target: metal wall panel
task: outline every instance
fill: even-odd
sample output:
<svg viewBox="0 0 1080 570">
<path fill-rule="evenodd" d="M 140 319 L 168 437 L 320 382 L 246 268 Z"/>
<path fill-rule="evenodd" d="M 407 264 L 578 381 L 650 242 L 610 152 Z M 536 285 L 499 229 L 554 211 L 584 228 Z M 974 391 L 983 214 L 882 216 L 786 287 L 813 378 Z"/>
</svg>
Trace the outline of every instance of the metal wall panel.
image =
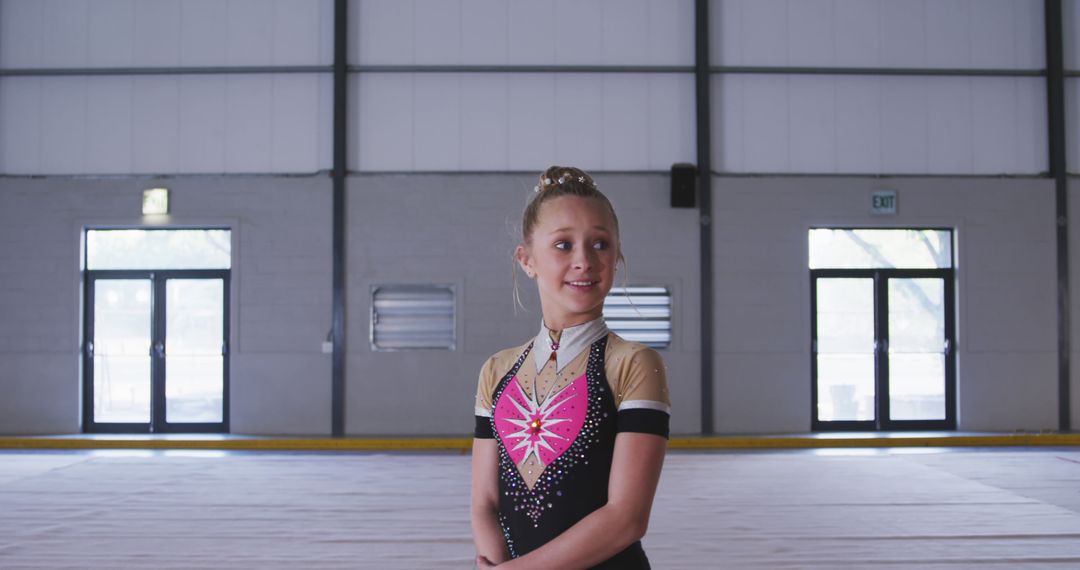
<svg viewBox="0 0 1080 570">
<path fill-rule="evenodd" d="M 1076 0 L 1062 0 L 1063 32 L 1063 49 L 1064 65 L 1067 70 L 1080 70 L 1080 2 Z"/>
<path fill-rule="evenodd" d="M 1067 169 L 1070 173 L 1080 173 L 1080 78 L 1072 77 L 1065 77 L 1065 116 L 1066 126 L 1065 131 L 1066 135 Z"/>
<path fill-rule="evenodd" d="M 1035 174 L 1047 171 L 1044 81 L 1039 78 L 1013 77 L 919 77 L 735 74 L 714 76 L 714 169 L 725 172 L 954 174 Z"/>
<path fill-rule="evenodd" d="M 1042 1 L 1035 0 L 713 0 L 710 18 L 713 41 L 710 56 L 712 65 L 747 66 L 1025 69 L 1042 69 L 1045 65 Z"/>
<path fill-rule="evenodd" d="M 49 0 L 3 0 L 0 4 L 0 68 L 156 67 L 286 65 L 328 65 L 332 59 L 332 0 Z"/>
<path fill-rule="evenodd" d="M 601 170 L 667 170 L 675 162 L 694 162 L 693 76 L 677 74 L 506 74 L 500 73 L 442 74 L 371 73 L 352 77 L 354 95 L 358 98 L 353 119 L 350 169 L 369 171 L 535 170 L 539 164 L 563 161 Z"/>
<path fill-rule="evenodd" d="M 351 49 L 350 64 L 370 65 L 693 65 L 693 2 L 689 0 L 543 0 L 505 2 L 489 0 L 355 0 L 350 7 L 350 36 L 357 39 Z"/>
<path fill-rule="evenodd" d="M 0 79 L 0 172 L 8 174 L 72 174 L 312 172 L 329 168 L 329 77 L 317 74 L 263 74 L 259 75 L 102 76 L 13 77 Z"/>
</svg>

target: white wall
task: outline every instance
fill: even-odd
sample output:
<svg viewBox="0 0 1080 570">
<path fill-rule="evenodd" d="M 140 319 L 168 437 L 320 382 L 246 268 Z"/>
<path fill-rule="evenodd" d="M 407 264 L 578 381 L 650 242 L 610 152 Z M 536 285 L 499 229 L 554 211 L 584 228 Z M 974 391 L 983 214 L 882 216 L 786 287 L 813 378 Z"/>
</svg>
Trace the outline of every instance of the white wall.
<svg viewBox="0 0 1080 570">
<path fill-rule="evenodd" d="M 469 433 L 478 370 L 486 358 L 498 350 L 527 342 L 539 329 L 539 307 L 533 283 L 519 274 L 520 289 L 527 311 L 515 310 L 512 298 L 511 253 L 519 238 L 520 216 L 535 181 L 532 175 L 373 175 L 349 179 L 349 223 L 347 432 L 357 434 L 424 434 Z M 624 251 L 629 263 L 629 284 L 667 285 L 673 291 L 673 344 L 662 352 L 667 364 L 674 411 L 672 429 L 683 434 L 698 431 L 700 419 L 700 346 L 698 244 L 695 210 L 671 210 L 666 175 L 598 175 L 597 184 L 609 196 L 620 218 Z M 457 347 L 455 351 L 373 352 L 369 344 L 371 286 L 396 283 L 440 283 L 457 287 Z M 653 232 L 659 224 L 665 232 Z"/>
<path fill-rule="evenodd" d="M 330 168 L 332 93 L 330 73 L 261 74 L 34 76 L 6 77 L 0 80 L 0 172 L 10 174 L 312 173 Z M 3 0 L 0 4 L 0 67 L 10 69 L 181 68 L 247 66 L 311 66 L 332 64 L 332 0 L 54 0 Z"/>
<path fill-rule="evenodd" d="M 695 160 L 694 89 L 692 73 L 377 73 L 350 76 L 349 168 L 364 171 L 531 171 L 548 162 L 586 163 L 603 170 L 666 170 L 672 163 Z M 329 73 L 304 74 L 70 77 L 9 77 L 0 81 L 0 172 L 23 174 L 308 173 L 330 169 L 331 91 Z M 1045 82 L 1039 77 L 931 77 L 754 75 L 727 74 L 713 77 L 714 166 L 723 172 L 770 173 L 1038 174 L 1046 170 Z M 693 65 L 693 4 L 688 0 L 612 0 L 520 2 L 481 0 L 355 0 L 349 5 L 350 63 L 365 65 Z M 1037 0 L 716 0 L 711 4 L 712 62 L 717 65 L 1043 69 L 1042 3 Z M 292 0 L 57 1 L 3 0 L 0 4 L 0 66 L 8 68 L 184 67 L 254 65 L 328 65 L 332 54 L 332 2 Z M 1074 4 L 1065 5 L 1070 23 L 1076 19 Z"/>
<path fill-rule="evenodd" d="M 906 227 L 951 227 L 956 229 L 958 420 L 960 430 L 1053 429 L 1057 423 L 1056 309 L 1053 182 L 1035 179 L 795 178 L 715 178 L 716 363 L 716 415 L 718 432 L 803 432 L 810 428 L 810 306 L 807 233 L 811 226 Z M 885 188 L 899 191 L 899 214 L 888 219 L 869 215 L 871 191 Z"/>
<path fill-rule="evenodd" d="M 306 177 L 195 178 L 53 179 L 0 178 L 0 346 L 0 433 L 68 433 L 80 431 L 80 250 L 82 227 L 97 225 L 141 226 L 141 190 L 149 185 L 169 187 L 172 191 L 170 225 L 225 225 L 233 230 L 231 377 L 231 428 L 234 433 L 283 433 L 316 434 L 329 432 L 330 361 L 320 344 L 330 326 L 330 184 L 326 178 Z"/>
<path fill-rule="evenodd" d="M 306 65 L 331 65 L 333 54 L 333 1 L 329 0 L 3 0 L 0 4 L 0 68 L 82 68 Z"/>
<path fill-rule="evenodd" d="M 715 0 L 709 5 L 712 37 L 710 60 L 714 65 L 842 67 L 1039 69 L 1045 67 L 1043 4 L 1040 0 Z"/>
<path fill-rule="evenodd" d="M 713 77 L 713 168 L 725 172 L 771 173 L 1035 174 L 1047 171 L 1047 137 L 1045 80 L 1037 78 L 919 77 L 792 75 L 726 75 Z"/>
<path fill-rule="evenodd" d="M 375 65 L 693 65 L 693 0 L 514 0 L 353 0 L 349 7 L 350 36 L 358 39 L 350 48 L 349 63 Z"/>
<path fill-rule="evenodd" d="M 665 170 L 676 163 L 695 160 L 694 87 L 692 76 L 671 74 L 564 74 L 542 73 L 518 74 L 493 73 L 451 74 L 374 73 L 350 78 L 355 110 L 351 117 L 350 168 L 365 171 L 532 171 L 551 163 L 592 164 L 595 170 Z"/>
<path fill-rule="evenodd" d="M 883 221 L 867 214 L 870 191 L 884 187 L 899 190 L 901 214 L 885 225 L 957 228 L 958 384 L 960 430 L 1044 429 L 1056 426 L 1056 314 L 1052 183 L 1033 179 L 716 178 L 715 183 L 716 312 L 715 357 L 716 430 L 722 433 L 806 432 L 810 422 L 809 291 L 805 234 L 811 225 L 877 225 Z M 349 181 L 347 428 L 351 434 L 465 434 L 478 367 L 494 350 L 526 341 L 538 324 L 535 297 L 522 282 L 529 313 L 513 314 L 509 254 L 532 177 L 516 175 L 417 175 L 356 176 Z M 330 359 L 318 349 L 329 327 L 329 183 L 321 178 L 173 178 L 175 224 L 226 223 L 234 229 L 232 421 L 236 433 L 328 433 Z M 137 224 L 138 193 L 151 179 L 34 179 L 0 178 L 0 267 L 6 268 L 0 301 L 2 353 L 0 433 L 45 433 L 78 431 L 79 229 L 83 224 Z M 700 374 L 696 213 L 669 208 L 665 175 L 597 175 L 620 212 L 632 283 L 661 283 L 672 287 L 675 307 L 674 346 L 665 352 L 675 407 L 674 431 L 692 434 L 699 424 Z M 456 352 L 372 353 L 367 345 L 370 285 L 397 282 L 444 282 L 458 287 L 459 341 Z"/>
<path fill-rule="evenodd" d="M 533 171 L 548 163 L 592 164 L 596 170 L 665 170 L 674 163 L 694 160 L 694 87 L 692 74 L 480 73 L 366 73 L 350 77 L 350 93 L 353 99 L 349 163 L 351 169 L 366 171 Z M 688 0 L 608 0 L 525 2 L 478 0 L 356 0 L 350 4 L 350 63 L 368 65 L 693 65 L 693 4 Z"/>
<path fill-rule="evenodd" d="M 866 193 L 883 186 L 900 190 L 901 214 L 887 223 L 957 228 L 961 429 L 1032 429 L 1056 426 L 1056 336 L 1052 189 L 1049 181 L 1034 178 L 1047 170 L 1044 80 L 1038 77 L 832 76 L 723 74 L 713 78 L 713 163 L 729 176 L 716 178 L 716 428 L 722 432 L 806 431 L 809 425 L 809 306 L 805 239 L 810 224 L 877 224 L 865 211 Z M 699 420 L 698 224 L 695 212 L 668 208 L 666 171 L 672 163 L 695 161 L 694 77 L 683 73 L 363 73 L 350 75 L 349 168 L 367 173 L 349 178 L 348 432 L 353 433 L 463 433 L 477 368 L 487 354 L 532 335 L 538 314 L 513 315 L 508 292 L 510 233 L 533 183 L 532 176 L 494 172 L 535 172 L 552 163 L 579 164 L 595 172 L 621 214 L 633 278 L 673 287 L 677 330 L 668 358 L 677 433 L 696 431 Z M 329 327 L 331 83 L 328 72 L 259 74 L 30 76 L 0 77 L 0 176 L 0 201 L 0 432 L 53 432 L 78 430 L 78 228 L 87 223 L 137 224 L 138 191 L 161 175 L 183 175 L 164 180 L 175 191 L 176 223 L 235 223 L 233 429 L 240 433 L 327 433 L 329 429 L 329 359 L 318 351 Z M 1037 0 L 715 0 L 710 4 L 713 64 L 729 66 L 907 67 L 1036 70 L 1044 68 L 1042 3 Z M 692 0 L 355 0 L 349 5 L 350 63 L 362 65 L 693 65 Z M 333 39 L 331 0 L 0 0 L 0 68 L 63 68 L 330 65 Z M 369 287 L 376 282 L 450 282 L 459 288 L 459 350 L 452 353 L 371 353 L 366 342 Z M 1080 162 L 1078 80 L 1067 80 L 1071 170 Z M 1069 66 L 1080 61 L 1075 0 L 1065 1 Z M 431 369 L 451 377 L 432 392 Z M 950 175 L 937 178 L 878 178 L 887 174 Z M 399 402 L 414 402 L 415 418 L 403 415 Z M 1074 416 L 1080 416 L 1079 385 L 1073 390 Z M 787 177 L 737 177 L 749 173 L 793 174 Z"/>
<path fill-rule="evenodd" d="M 10 77 L 0 81 L 0 172 L 11 174 L 129 174 L 312 173 L 330 168 L 331 80 L 327 74 L 261 74 L 251 75 L 108 76 Z"/>
</svg>

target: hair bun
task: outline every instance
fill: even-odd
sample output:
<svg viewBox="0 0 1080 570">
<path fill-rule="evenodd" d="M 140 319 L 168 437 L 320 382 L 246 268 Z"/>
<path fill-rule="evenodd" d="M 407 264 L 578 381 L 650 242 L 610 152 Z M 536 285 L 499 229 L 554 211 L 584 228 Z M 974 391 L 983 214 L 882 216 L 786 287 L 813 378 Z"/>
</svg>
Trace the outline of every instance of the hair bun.
<svg viewBox="0 0 1080 570">
<path fill-rule="evenodd" d="M 591 176 L 578 168 L 559 166 L 551 166 L 542 173 L 540 177 L 539 182 L 534 188 L 534 192 L 538 193 L 544 191 L 559 188 L 572 191 L 572 187 L 577 186 L 582 186 L 589 188 L 596 189 L 597 187 Z"/>
</svg>

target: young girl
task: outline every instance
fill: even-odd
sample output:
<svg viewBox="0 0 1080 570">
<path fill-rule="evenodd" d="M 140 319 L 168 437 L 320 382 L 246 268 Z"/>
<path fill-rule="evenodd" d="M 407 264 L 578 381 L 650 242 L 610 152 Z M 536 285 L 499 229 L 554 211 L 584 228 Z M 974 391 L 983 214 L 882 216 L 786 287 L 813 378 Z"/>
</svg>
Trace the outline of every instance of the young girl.
<svg viewBox="0 0 1080 570">
<path fill-rule="evenodd" d="M 646 528 L 666 449 L 670 410 L 664 365 L 657 351 L 625 340 L 607 329 L 602 314 L 604 300 L 612 286 L 620 253 L 618 220 L 611 205 L 587 173 L 575 168 L 554 166 L 544 172 L 522 219 L 522 242 L 515 250 L 516 261 L 538 288 L 543 318 L 539 334 L 524 345 L 500 351 L 486 361 L 481 370 L 475 412 L 476 425 L 472 459 L 472 524 L 478 567 L 557 569 L 588 568 L 648 569 L 649 564 L 640 542 Z"/>
</svg>

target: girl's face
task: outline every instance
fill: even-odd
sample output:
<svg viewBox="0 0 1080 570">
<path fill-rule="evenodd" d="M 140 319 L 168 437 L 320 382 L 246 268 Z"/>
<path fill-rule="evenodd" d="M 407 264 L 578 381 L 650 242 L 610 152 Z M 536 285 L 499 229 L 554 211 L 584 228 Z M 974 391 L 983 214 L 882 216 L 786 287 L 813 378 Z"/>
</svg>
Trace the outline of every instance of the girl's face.
<svg viewBox="0 0 1080 570">
<path fill-rule="evenodd" d="M 573 196 L 562 196 L 542 204 L 528 244 L 518 247 L 516 256 L 525 272 L 536 279 L 545 323 L 551 330 L 559 330 L 595 319 L 602 315 L 604 299 L 612 287 L 619 246 L 613 220 L 604 206 L 598 200 Z"/>
</svg>

